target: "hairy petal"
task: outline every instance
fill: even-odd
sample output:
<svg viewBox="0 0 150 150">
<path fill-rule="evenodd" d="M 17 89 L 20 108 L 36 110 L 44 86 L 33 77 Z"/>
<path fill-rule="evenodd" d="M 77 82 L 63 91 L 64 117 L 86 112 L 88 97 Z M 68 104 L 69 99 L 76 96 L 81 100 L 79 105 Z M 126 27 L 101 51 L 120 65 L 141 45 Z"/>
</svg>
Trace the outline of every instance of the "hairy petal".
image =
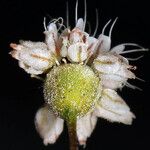
<svg viewBox="0 0 150 150">
<path fill-rule="evenodd" d="M 23 69 L 28 73 L 34 75 L 38 75 L 43 73 L 43 71 L 41 70 L 37 70 L 33 68 L 28 66 L 28 65 L 21 61 L 19 61 L 19 67 Z"/>
<path fill-rule="evenodd" d="M 99 45 L 99 40 L 95 38 L 90 36 L 89 38 L 88 36 L 88 41 L 89 49 L 92 53 L 94 56 L 97 52 L 97 48 Z"/>
<path fill-rule="evenodd" d="M 123 51 L 124 51 L 125 47 L 125 45 L 120 45 L 122 44 L 118 45 L 112 48 L 111 51 L 111 52 L 115 52 L 119 54 L 120 53 Z"/>
<path fill-rule="evenodd" d="M 123 77 L 111 74 L 110 75 L 108 74 L 100 74 L 100 76 L 101 82 L 104 88 L 108 88 L 113 89 L 122 88 L 126 82 L 127 80 L 127 78 L 123 78 Z"/>
<path fill-rule="evenodd" d="M 88 44 L 88 37 L 89 37 L 88 33 L 84 32 L 78 28 L 74 28 L 71 32 L 69 38 L 70 45 L 71 44 L 75 44 L 79 42 L 86 44 Z"/>
<path fill-rule="evenodd" d="M 57 117 L 52 113 L 47 105 L 43 107 L 38 110 L 35 117 L 35 125 L 38 132 L 43 139 L 43 143 L 46 145 L 55 143 L 57 139 L 63 130 L 63 126 L 64 122 L 63 120 Z"/>
<path fill-rule="evenodd" d="M 131 112 L 129 107 L 128 106 L 120 96 L 114 90 L 108 89 L 104 89 L 102 93 L 102 96 L 99 102 L 99 104 L 95 110 L 94 114 L 99 117 L 106 119 L 112 122 L 118 122 L 123 123 L 129 125 L 133 124 L 132 123 L 133 118 L 135 118 L 134 114 Z"/>
<path fill-rule="evenodd" d="M 83 30 L 84 26 L 84 22 L 82 18 L 79 18 L 77 21 L 76 28 L 80 28 L 78 29 Z"/>
<path fill-rule="evenodd" d="M 120 67 L 120 63 L 118 57 L 115 56 L 108 53 L 106 54 L 101 54 L 95 59 L 93 63 L 96 70 L 97 70 L 102 73 L 106 73 L 108 74 L 112 73 L 112 74 L 117 72 L 118 71 Z"/>
<path fill-rule="evenodd" d="M 128 79 L 135 79 L 135 75 L 129 69 L 131 68 L 132 70 L 132 66 L 129 65 L 128 60 L 121 56 L 115 53 L 110 53 L 110 52 L 108 53 L 102 53 L 94 60 L 93 65 L 95 69 L 99 72 L 99 76 L 101 80 L 101 82 L 104 88 L 107 88 L 114 89 L 123 87 Z"/>
<path fill-rule="evenodd" d="M 72 44 L 68 49 L 68 59 L 73 62 L 82 62 L 86 59 L 87 59 L 88 54 L 87 50 L 87 46 L 83 43 L 75 43 L 77 44 Z"/>
<path fill-rule="evenodd" d="M 27 73 L 31 74 L 35 74 L 36 75 L 41 74 L 47 70 L 48 69 L 52 67 L 55 62 L 54 58 L 51 53 L 51 52 L 47 50 L 47 45 L 41 42 L 22 41 L 21 41 L 21 44 L 17 45 L 18 44 L 10 44 L 10 45 L 14 50 L 9 53 L 16 59 L 19 60 L 19 66 L 24 69 Z"/>
<path fill-rule="evenodd" d="M 67 57 L 67 53 L 69 45 L 69 38 L 70 30 L 69 29 L 65 29 L 61 34 L 60 37 L 60 41 L 63 41 L 61 42 L 62 44 L 60 52 L 61 57 Z"/>
<path fill-rule="evenodd" d="M 45 43 L 41 42 L 36 42 L 28 41 L 20 40 L 19 43 L 23 46 L 27 48 L 35 48 L 35 47 L 43 49 L 47 49 L 47 45 Z"/>
<path fill-rule="evenodd" d="M 111 49 L 111 52 L 116 52 L 118 54 L 126 53 L 127 52 L 122 52 L 125 50 L 126 46 L 135 47 L 137 48 L 132 49 L 134 50 L 138 50 L 136 51 L 140 50 L 139 51 L 143 49 L 143 50 L 147 50 L 145 48 L 135 43 L 123 43 L 121 44 L 120 44 L 116 46 Z M 129 51 L 132 52 L 132 50 L 129 50 L 128 50 L 129 53 Z M 138 47 L 139 49 L 137 49 Z"/>
<path fill-rule="evenodd" d="M 84 146 L 86 145 L 86 141 L 89 136 L 90 138 L 90 136 L 92 133 L 96 125 L 97 121 L 97 117 L 94 115 L 92 114 L 94 113 L 90 113 L 88 114 L 82 118 L 81 118 L 77 120 L 77 134 L 78 140 L 80 145 L 84 145 Z"/>
<path fill-rule="evenodd" d="M 109 51 L 111 46 L 111 38 L 108 36 L 101 34 L 98 39 L 100 42 L 99 51 Z"/>
<path fill-rule="evenodd" d="M 58 39 L 58 34 L 57 36 L 58 33 L 57 28 L 55 23 L 51 23 L 48 27 L 48 31 L 46 31 L 44 32 L 45 36 L 45 43 L 47 44 L 48 48 L 52 53 L 56 55 L 57 53 Z"/>
</svg>

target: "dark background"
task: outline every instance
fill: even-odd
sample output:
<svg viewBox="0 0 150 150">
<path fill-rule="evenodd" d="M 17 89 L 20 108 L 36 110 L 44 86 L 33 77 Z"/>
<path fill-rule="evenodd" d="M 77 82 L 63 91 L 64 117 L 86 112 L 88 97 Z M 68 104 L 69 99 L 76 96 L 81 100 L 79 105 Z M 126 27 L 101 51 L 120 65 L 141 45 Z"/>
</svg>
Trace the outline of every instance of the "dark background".
<svg viewBox="0 0 150 150">
<path fill-rule="evenodd" d="M 43 0 L 41 1 L 1 0 L 0 3 L 0 79 L 0 149 L 5 150 L 28 150 L 26 149 L 46 150 L 50 149 L 54 150 L 63 149 L 68 150 L 68 136 L 66 127 L 56 144 L 45 147 L 42 143 L 41 139 L 35 130 L 34 125 L 34 117 L 37 110 L 44 102 L 42 92 L 42 83 L 35 79 L 31 79 L 29 75 L 19 68 L 17 61 L 11 58 L 7 53 L 11 50 L 9 44 L 12 42 L 16 42 L 20 39 L 36 41 L 40 41 L 44 40 L 44 36 L 42 32 L 44 31 L 43 24 L 43 19 L 45 15 L 48 21 L 52 18 L 56 18 L 61 16 L 65 19 L 66 4 L 66 0 L 52 0 L 47 1 Z M 148 139 L 150 139 L 149 130 L 149 97 L 150 59 L 149 52 L 145 52 L 145 56 L 141 59 L 131 63 L 139 68 L 135 71 L 137 76 L 145 80 L 145 83 L 138 81 L 131 81 L 131 83 L 138 86 L 144 90 L 142 91 L 134 90 L 124 87 L 120 95 L 123 97 L 137 117 L 132 126 L 128 126 L 115 123 L 110 123 L 102 119 L 99 119 L 95 130 L 87 142 L 87 150 L 93 150 L 97 149 L 106 150 L 111 148 L 116 150 L 127 149 L 149 149 L 149 143 Z M 150 19 L 149 4 L 144 0 L 140 1 L 134 0 L 114 0 L 110 1 L 106 0 L 90 0 L 87 2 L 88 8 L 88 20 L 91 24 L 93 31 L 95 24 L 95 8 L 98 8 L 99 12 L 99 21 L 100 25 L 98 30 L 99 34 L 104 25 L 110 18 L 114 19 L 117 15 L 119 18 L 114 28 L 112 36 L 112 45 L 127 42 L 132 42 L 137 43 L 147 48 L 150 48 L 150 40 L 149 36 L 150 32 Z M 75 0 L 68 0 L 69 2 L 70 21 L 72 26 L 74 25 L 74 14 Z M 83 16 L 83 1 L 79 0 L 79 16 Z M 139 56 L 140 54 L 131 56 Z"/>
</svg>

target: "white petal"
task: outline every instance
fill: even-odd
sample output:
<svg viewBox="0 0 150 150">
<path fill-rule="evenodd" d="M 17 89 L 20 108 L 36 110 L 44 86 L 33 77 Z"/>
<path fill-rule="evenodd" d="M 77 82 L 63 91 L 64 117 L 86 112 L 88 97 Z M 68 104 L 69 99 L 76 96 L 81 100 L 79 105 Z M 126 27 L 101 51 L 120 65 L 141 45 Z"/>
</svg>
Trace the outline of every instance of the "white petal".
<svg viewBox="0 0 150 150">
<path fill-rule="evenodd" d="M 70 32 L 70 30 L 66 29 L 65 29 L 60 36 L 60 40 L 62 41 L 61 44 L 61 49 L 60 53 L 61 57 L 66 57 L 67 55 L 67 51 L 69 44 L 69 39 L 68 39 Z"/>
<path fill-rule="evenodd" d="M 86 145 L 86 141 L 89 136 L 90 138 L 90 136 L 92 133 L 96 125 L 97 121 L 97 117 L 91 113 L 89 114 L 88 114 L 82 118 L 78 119 L 77 122 L 77 134 L 78 140 L 80 145 L 84 145 L 84 146 Z"/>
<path fill-rule="evenodd" d="M 129 69 L 128 71 L 128 66 L 127 65 L 123 65 L 122 63 L 122 65 L 116 74 L 116 75 L 120 76 L 124 78 L 135 79 L 135 77 L 134 73 L 132 73 Z"/>
<path fill-rule="evenodd" d="M 50 110 L 48 106 L 47 106 L 40 108 L 37 112 L 35 118 L 35 124 L 36 128 L 40 135 L 43 139 L 43 141 L 45 145 L 50 144 L 51 144 L 55 143 L 57 139 L 63 130 L 63 125 L 64 121 L 61 119 L 55 116 Z"/>
<path fill-rule="evenodd" d="M 39 70 L 37 70 L 29 66 L 21 61 L 19 61 L 19 67 L 23 68 L 27 73 L 34 75 L 38 75 L 43 73 L 43 71 Z"/>
<path fill-rule="evenodd" d="M 13 49 L 9 54 L 14 58 L 18 60 L 19 60 L 19 55 L 23 47 L 22 45 L 18 45 L 14 43 L 11 43 L 10 45 L 11 49 L 12 47 Z"/>
<path fill-rule="evenodd" d="M 88 37 L 88 41 L 89 49 L 92 53 L 93 54 L 95 54 L 97 51 L 98 43 L 99 45 L 99 40 L 93 37 Z"/>
<path fill-rule="evenodd" d="M 67 46 L 63 45 L 61 48 L 60 55 L 62 57 L 66 57 L 67 56 L 67 52 L 68 52 Z"/>
<path fill-rule="evenodd" d="M 113 89 L 122 88 L 126 82 L 127 80 L 127 78 L 123 78 L 123 77 L 111 74 L 100 74 L 99 77 L 100 75 L 101 82 L 103 87 L 106 88 Z"/>
<path fill-rule="evenodd" d="M 45 41 L 48 47 L 48 51 L 49 50 L 54 54 L 56 55 L 56 42 L 55 42 L 53 33 L 52 33 L 48 31 L 43 32 L 45 33 Z"/>
<path fill-rule="evenodd" d="M 101 98 L 98 106 L 95 110 L 95 112 L 94 112 L 96 116 L 104 118 L 112 122 L 118 122 L 123 123 L 128 125 L 132 124 L 133 117 L 134 118 L 135 118 L 134 114 L 131 112 L 129 107 L 128 106 L 118 94 L 114 90 L 108 89 L 104 89 L 102 93 L 102 97 Z"/>
<path fill-rule="evenodd" d="M 101 51 L 109 51 L 111 46 L 111 40 L 109 36 L 104 36 L 106 35 L 101 34 L 98 39 L 100 42 L 101 43 L 99 49 Z"/>
<path fill-rule="evenodd" d="M 81 18 L 79 18 L 77 22 L 76 27 L 80 29 L 81 30 L 83 30 L 84 24 L 83 19 Z"/>
<path fill-rule="evenodd" d="M 70 45 L 71 44 L 75 44 L 79 42 L 83 43 L 88 44 L 88 40 L 89 34 L 87 34 L 87 33 L 82 31 L 78 28 L 74 28 L 71 32 L 69 38 Z"/>
<path fill-rule="evenodd" d="M 29 48 L 33 48 L 37 47 L 41 49 L 47 49 L 47 45 L 46 44 L 42 42 L 38 42 L 26 41 L 21 40 L 19 41 L 22 46 Z"/>
<path fill-rule="evenodd" d="M 41 70 L 48 67 L 49 63 L 49 59 L 51 56 L 50 52 L 46 50 L 42 50 L 37 48 L 38 49 L 25 49 L 21 52 L 19 57 L 21 61 L 22 61 L 29 66 L 31 66 L 36 69 L 39 70 Z"/>
<path fill-rule="evenodd" d="M 56 55 L 57 53 L 56 48 L 57 50 L 56 46 L 57 48 L 58 40 L 58 33 L 57 28 L 55 23 L 50 23 L 48 27 L 47 26 L 48 29 L 49 30 L 44 32 L 45 36 L 45 41 L 47 45 L 49 50 L 54 54 Z"/>
<path fill-rule="evenodd" d="M 143 49 L 145 48 L 135 43 L 123 43 L 121 44 L 120 44 L 116 46 L 111 49 L 111 52 L 117 52 L 115 53 L 120 54 L 125 50 L 126 46 L 139 47 L 137 48 Z"/>
<path fill-rule="evenodd" d="M 111 49 L 111 52 L 116 52 L 118 54 L 123 51 L 124 51 L 125 47 L 125 45 L 118 45 L 114 47 Z"/>
<path fill-rule="evenodd" d="M 47 70 L 48 69 L 52 67 L 55 62 L 54 57 L 55 56 L 52 56 L 51 52 L 47 50 L 47 48 L 45 44 L 41 42 L 40 42 L 22 41 L 20 42 L 24 45 L 11 44 L 11 46 L 14 50 L 10 53 L 12 56 L 18 60 L 19 60 L 19 66 L 24 69 L 27 73 L 31 74 L 35 74 L 36 75 L 41 74 Z"/>
<path fill-rule="evenodd" d="M 96 69 L 101 73 L 105 73 L 109 74 L 109 73 L 113 74 L 117 72 L 119 69 L 121 65 L 119 61 L 118 57 L 115 56 L 108 53 L 106 54 L 101 54 L 95 59 L 93 63 L 95 68 Z"/>
<path fill-rule="evenodd" d="M 98 56 L 93 62 L 93 65 L 95 69 L 99 72 L 99 74 L 103 87 L 113 89 L 120 88 L 126 83 L 127 79 L 135 79 L 135 75 L 129 70 L 128 70 L 131 66 L 129 64 L 128 60 L 125 58 L 115 53 L 113 53 L 101 52 Z"/>
<path fill-rule="evenodd" d="M 48 31 L 55 33 L 57 33 L 57 28 L 55 23 L 50 23 L 47 27 Z"/>
<path fill-rule="evenodd" d="M 82 43 L 75 43 L 77 44 L 72 44 L 68 49 L 68 59 L 73 62 L 81 62 L 87 59 L 88 55 L 87 49 L 87 45 Z"/>
</svg>

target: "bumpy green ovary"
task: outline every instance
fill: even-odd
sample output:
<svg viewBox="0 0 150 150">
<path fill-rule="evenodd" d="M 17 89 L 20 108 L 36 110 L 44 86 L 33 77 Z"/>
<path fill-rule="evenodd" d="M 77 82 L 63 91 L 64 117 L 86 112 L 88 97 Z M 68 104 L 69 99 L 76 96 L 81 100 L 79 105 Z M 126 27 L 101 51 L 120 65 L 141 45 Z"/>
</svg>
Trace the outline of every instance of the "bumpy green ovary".
<svg viewBox="0 0 150 150">
<path fill-rule="evenodd" d="M 99 78 L 97 76 L 90 67 L 82 65 L 76 64 L 63 64 L 65 65 L 58 66 L 53 68 L 47 75 L 47 76 L 44 87 L 44 94 L 46 102 L 49 104 L 54 113 L 58 115 L 60 117 L 66 120 L 72 120 L 85 115 L 86 114 L 94 108 L 101 94 L 101 86 Z"/>
</svg>

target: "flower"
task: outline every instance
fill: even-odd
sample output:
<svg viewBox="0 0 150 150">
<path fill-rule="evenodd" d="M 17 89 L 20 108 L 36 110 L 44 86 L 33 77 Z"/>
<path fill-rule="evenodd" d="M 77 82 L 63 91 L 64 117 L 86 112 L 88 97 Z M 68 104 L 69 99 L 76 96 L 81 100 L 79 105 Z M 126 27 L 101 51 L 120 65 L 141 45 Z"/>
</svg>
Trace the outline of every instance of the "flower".
<svg viewBox="0 0 150 150">
<path fill-rule="evenodd" d="M 110 29 L 109 36 L 104 35 L 105 29 L 111 20 L 107 22 L 98 38 L 91 36 L 86 32 L 84 31 L 86 22 L 86 18 L 79 18 L 76 22 L 75 28 L 71 29 L 68 27 L 64 28 L 62 17 L 51 21 L 49 25 L 46 27 L 44 32 L 45 36 L 45 42 L 22 41 L 18 44 L 11 43 L 10 46 L 14 49 L 10 53 L 13 57 L 19 61 L 19 66 L 25 70 L 29 74 L 35 77 L 45 73 L 44 90 L 45 105 L 37 111 L 35 118 L 35 125 L 37 130 L 42 138 L 45 145 L 55 143 L 57 139 L 63 130 L 64 121 L 76 121 L 76 129 L 78 140 L 80 145 L 86 145 L 86 141 L 93 131 L 96 125 L 98 117 L 106 119 L 112 122 L 117 122 L 129 125 L 131 125 L 135 115 L 131 112 L 129 107 L 121 97 L 117 94 L 116 90 L 126 85 L 127 86 L 134 87 L 127 82 L 128 79 L 136 79 L 135 74 L 130 71 L 136 68 L 130 65 L 129 64 L 129 60 L 120 55 L 122 54 L 139 51 L 147 51 L 142 47 L 133 43 L 124 43 L 111 48 L 111 35 L 113 27 L 117 19 L 113 23 Z M 125 46 L 134 46 L 139 48 L 137 49 L 125 51 Z"/>
</svg>

